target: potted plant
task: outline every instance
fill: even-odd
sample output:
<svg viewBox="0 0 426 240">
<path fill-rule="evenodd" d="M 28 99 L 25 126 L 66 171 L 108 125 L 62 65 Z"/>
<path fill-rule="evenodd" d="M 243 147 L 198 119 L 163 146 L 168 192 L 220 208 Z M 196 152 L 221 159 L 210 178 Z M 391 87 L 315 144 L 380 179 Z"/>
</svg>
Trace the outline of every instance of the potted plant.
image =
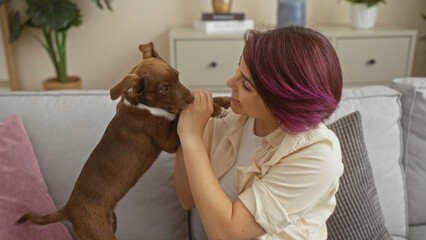
<svg viewBox="0 0 426 240">
<path fill-rule="evenodd" d="M 35 28 L 41 30 L 42 34 L 42 39 L 35 34 L 31 34 L 43 47 L 48 54 L 54 66 L 56 77 L 51 78 L 43 82 L 45 90 L 72 89 L 81 89 L 81 80 L 77 77 L 69 76 L 67 72 L 67 66 L 66 55 L 67 57 L 66 44 L 67 36 L 69 28 L 80 25 L 82 22 L 80 11 L 76 3 L 69 0 L 26 0 L 27 9 L 26 10 L 26 20 L 22 23 L 19 11 L 12 11 L 10 18 L 10 42 L 18 39 L 22 31 L 28 28 Z M 101 9 L 107 8 L 111 10 L 111 0 L 91 0 Z M 9 0 L 0 0 L 0 6 L 4 3 Z"/>
<path fill-rule="evenodd" d="M 352 25 L 354 28 L 361 29 L 370 29 L 374 27 L 376 21 L 377 15 L 377 10 L 378 12 L 377 5 L 380 3 L 386 3 L 386 1 L 384 0 L 345 0 L 351 3 L 351 19 Z"/>
</svg>

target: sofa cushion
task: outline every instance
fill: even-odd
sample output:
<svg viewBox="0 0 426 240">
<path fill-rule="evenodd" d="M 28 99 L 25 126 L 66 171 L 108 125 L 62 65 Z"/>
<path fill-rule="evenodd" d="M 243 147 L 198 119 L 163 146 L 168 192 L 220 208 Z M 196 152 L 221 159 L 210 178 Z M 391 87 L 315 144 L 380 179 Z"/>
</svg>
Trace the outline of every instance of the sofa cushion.
<svg viewBox="0 0 426 240">
<path fill-rule="evenodd" d="M 60 222 L 44 226 L 41 226 L 30 223 L 25 223 L 21 225 L 15 225 L 16 221 L 23 215 L 27 213 L 35 213 L 41 215 L 49 214 L 57 210 L 50 196 L 39 167 L 37 159 L 34 154 L 32 146 L 24 127 L 23 123 L 19 115 L 13 115 L 0 122 L 0 227 L 0 239 L 18 240 L 19 239 L 54 240 L 59 239 L 63 240 L 72 239 L 64 225 Z"/>
<path fill-rule="evenodd" d="M 337 205 L 335 210 L 327 221 L 328 240 L 351 239 L 384 239 L 391 240 L 392 238 L 389 233 L 384 224 L 384 218 L 381 210 L 373 175 L 364 140 L 360 113 L 357 111 L 341 118 L 328 126 L 336 135 L 339 139 L 342 150 L 342 159 L 344 166 L 344 172 L 340 180 L 340 185 L 336 197 Z"/>
<path fill-rule="evenodd" d="M 415 225 L 411 226 L 410 225 L 409 234 L 409 239 L 412 240 L 425 240 L 426 232 L 426 225 L 414 226 Z"/>
<path fill-rule="evenodd" d="M 400 97 L 400 93 L 386 86 L 369 86 L 365 87 L 344 89 L 341 101 L 339 107 L 326 123 L 332 122 L 346 115 L 355 111 L 359 111 L 362 117 L 362 124 L 366 146 L 372 169 L 382 211 L 385 218 L 385 224 L 387 228 L 393 236 L 398 236 L 407 237 L 408 226 L 406 200 L 406 194 L 403 170 L 401 166 L 402 146 L 402 134 L 400 124 L 401 112 Z"/>
<path fill-rule="evenodd" d="M 404 140 L 406 172 L 408 201 L 409 223 L 413 225 L 426 225 L 426 150 L 426 78 L 401 78 L 393 80 L 393 87 L 402 93 L 403 115 L 402 120 L 402 124 L 404 132 Z M 426 231 L 423 235 L 426 236 Z"/>
<path fill-rule="evenodd" d="M 90 154 L 101 138 L 109 122 L 115 114 L 117 102 L 111 101 L 108 91 L 63 91 L 61 92 L 13 92 L 0 94 L 0 118 L 15 113 L 21 114 L 38 159 L 44 178 L 57 207 L 62 207 L 67 201 L 82 168 Z M 117 238 L 129 240 L 138 239 L 185 239 L 187 235 L 186 211 L 182 209 L 176 195 L 173 183 L 174 160 L 171 154 L 162 153 L 152 166 L 138 182 L 118 204 L 116 210 L 118 221 Z M 65 222 L 67 226 L 71 231 L 70 222 Z"/>
</svg>

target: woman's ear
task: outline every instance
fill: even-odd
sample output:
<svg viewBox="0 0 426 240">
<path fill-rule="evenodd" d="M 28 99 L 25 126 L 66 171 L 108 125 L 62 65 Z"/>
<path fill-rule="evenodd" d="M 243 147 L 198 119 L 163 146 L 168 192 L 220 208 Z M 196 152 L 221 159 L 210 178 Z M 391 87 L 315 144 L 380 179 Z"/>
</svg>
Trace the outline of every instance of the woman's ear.
<svg viewBox="0 0 426 240">
<path fill-rule="evenodd" d="M 110 90 L 110 96 L 112 100 L 116 100 L 118 98 L 126 91 L 134 85 L 134 83 L 138 80 L 138 76 L 135 74 L 127 74 L 123 80 L 122 80 L 115 86 Z"/>
</svg>

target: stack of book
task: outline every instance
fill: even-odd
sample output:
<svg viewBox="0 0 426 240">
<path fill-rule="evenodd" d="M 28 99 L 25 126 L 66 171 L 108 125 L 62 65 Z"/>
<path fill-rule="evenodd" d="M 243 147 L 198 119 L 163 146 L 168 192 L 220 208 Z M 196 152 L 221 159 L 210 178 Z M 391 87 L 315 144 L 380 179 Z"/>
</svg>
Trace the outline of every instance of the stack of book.
<svg viewBox="0 0 426 240">
<path fill-rule="evenodd" d="M 238 33 L 243 32 L 249 29 L 254 29 L 254 20 L 250 19 L 245 19 L 244 13 L 202 13 L 202 17 L 201 20 L 194 20 L 194 29 L 203 31 L 208 34 L 234 33 Z"/>
</svg>

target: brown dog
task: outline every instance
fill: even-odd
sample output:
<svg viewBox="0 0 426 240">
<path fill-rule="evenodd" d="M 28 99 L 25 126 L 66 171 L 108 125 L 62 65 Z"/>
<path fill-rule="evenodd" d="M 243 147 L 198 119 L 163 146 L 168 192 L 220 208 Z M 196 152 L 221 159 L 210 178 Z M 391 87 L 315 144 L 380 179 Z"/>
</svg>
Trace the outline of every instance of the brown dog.
<svg viewBox="0 0 426 240">
<path fill-rule="evenodd" d="M 17 223 L 22 223 L 29 219 L 34 223 L 42 225 L 64 220 L 72 222 L 74 231 L 80 239 L 107 240 L 115 239 L 116 217 L 114 210 L 117 203 L 150 167 L 162 150 L 172 153 L 176 151 L 180 143 L 177 133 L 177 115 L 181 110 L 193 101 L 193 95 L 179 82 L 178 72 L 166 62 L 160 58 L 152 43 L 138 46 L 143 55 L 143 59 L 123 80 L 110 90 L 110 96 L 114 100 L 122 96 L 117 106 L 117 112 L 109 124 L 102 138 L 89 157 L 82 170 L 69 199 L 65 206 L 53 213 L 45 216 L 27 214 L 20 218 Z M 227 108 L 229 104 L 229 98 L 215 98 L 215 100 Z M 223 115 L 223 109 L 215 103 L 213 115 Z"/>
</svg>

